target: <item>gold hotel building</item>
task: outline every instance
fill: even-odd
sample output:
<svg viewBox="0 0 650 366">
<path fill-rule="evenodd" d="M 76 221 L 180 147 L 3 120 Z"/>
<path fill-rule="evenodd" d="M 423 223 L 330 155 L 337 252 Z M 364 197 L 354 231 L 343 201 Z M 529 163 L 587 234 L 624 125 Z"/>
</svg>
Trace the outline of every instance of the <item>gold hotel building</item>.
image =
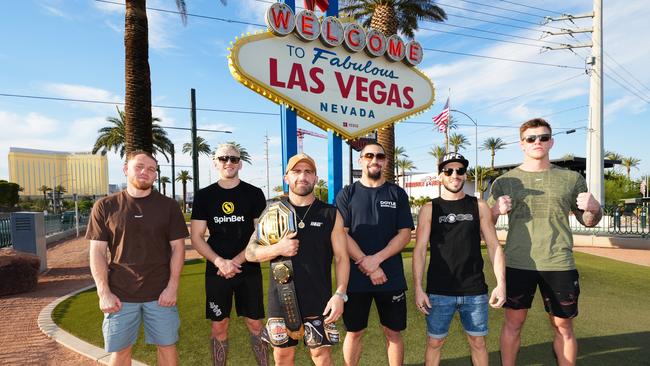
<svg viewBox="0 0 650 366">
<path fill-rule="evenodd" d="M 9 180 L 18 184 L 25 189 L 20 195 L 29 196 L 43 196 L 42 192 L 38 190 L 43 185 L 53 188 L 59 185 L 63 186 L 67 192 L 63 196 L 70 196 L 75 193 L 81 196 L 102 196 L 108 194 L 108 164 L 106 156 L 92 154 L 88 152 L 63 152 L 10 147 L 8 156 L 9 170 Z"/>
</svg>

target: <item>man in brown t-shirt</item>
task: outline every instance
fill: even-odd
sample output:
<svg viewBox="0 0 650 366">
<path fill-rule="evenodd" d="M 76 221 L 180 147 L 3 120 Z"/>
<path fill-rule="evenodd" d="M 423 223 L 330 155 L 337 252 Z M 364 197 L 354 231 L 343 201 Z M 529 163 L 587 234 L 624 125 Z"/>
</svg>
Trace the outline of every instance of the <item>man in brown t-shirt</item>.
<svg viewBox="0 0 650 366">
<path fill-rule="evenodd" d="M 175 344 L 178 339 L 178 330 L 180 323 L 176 306 L 178 284 L 184 261 L 184 238 L 188 236 L 187 228 L 178 204 L 173 200 L 151 189 L 157 174 L 157 162 L 149 152 L 137 151 L 129 154 L 123 170 L 127 178 L 127 187 L 124 191 L 98 200 L 93 208 L 86 235 L 90 242 L 90 268 L 97 287 L 100 309 L 104 314 L 103 331 L 106 351 L 112 353 L 110 365 L 130 364 L 132 345 L 136 342 L 141 320 L 144 316 L 145 339 L 147 343 L 156 344 L 158 348 L 158 365 L 177 365 L 178 359 Z M 107 248 L 111 259 L 107 257 Z"/>
</svg>

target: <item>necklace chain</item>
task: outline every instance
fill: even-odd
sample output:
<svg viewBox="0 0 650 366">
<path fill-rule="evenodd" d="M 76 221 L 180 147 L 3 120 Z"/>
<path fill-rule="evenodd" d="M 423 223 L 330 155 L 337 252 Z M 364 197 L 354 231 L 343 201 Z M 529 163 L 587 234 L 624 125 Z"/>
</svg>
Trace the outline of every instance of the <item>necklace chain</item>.
<svg viewBox="0 0 650 366">
<path fill-rule="evenodd" d="M 298 217 L 300 220 L 299 224 L 298 222 L 298 227 L 302 229 L 303 228 L 305 227 L 304 220 L 306 217 L 314 202 L 313 200 L 312 202 L 309 206 L 302 218 Z"/>
</svg>

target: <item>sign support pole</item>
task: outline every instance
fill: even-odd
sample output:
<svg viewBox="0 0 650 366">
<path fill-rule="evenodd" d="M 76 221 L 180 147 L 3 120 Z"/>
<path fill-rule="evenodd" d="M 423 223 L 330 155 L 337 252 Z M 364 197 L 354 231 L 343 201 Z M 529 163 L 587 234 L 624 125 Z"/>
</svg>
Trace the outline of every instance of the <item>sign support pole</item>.
<svg viewBox="0 0 650 366">
<path fill-rule="evenodd" d="M 281 124 L 282 158 L 282 175 L 284 175 L 288 161 L 291 157 L 297 153 L 297 120 L 296 111 L 291 111 L 288 107 L 280 106 Z M 284 0 L 283 2 L 291 8 L 295 13 L 295 0 Z M 289 188 L 283 179 L 283 192 L 288 193 Z"/>
<path fill-rule="evenodd" d="M 334 131 L 330 130 L 328 133 L 328 201 L 330 204 L 334 203 L 336 196 L 342 187 L 342 140 L 340 136 L 335 135 Z M 327 12 L 327 16 L 338 16 L 338 0 L 330 0 Z"/>
</svg>

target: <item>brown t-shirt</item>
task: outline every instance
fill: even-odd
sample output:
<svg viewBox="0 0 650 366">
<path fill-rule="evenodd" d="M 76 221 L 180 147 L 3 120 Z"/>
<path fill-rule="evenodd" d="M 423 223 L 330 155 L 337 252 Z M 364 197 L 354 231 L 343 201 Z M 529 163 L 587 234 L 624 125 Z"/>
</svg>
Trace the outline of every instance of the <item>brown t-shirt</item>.
<svg viewBox="0 0 650 366">
<path fill-rule="evenodd" d="M 138 198 L 131 197 L 126 190 L 98 200 L 94 205 L 87 229 L 86 240 L 107 241 L 111 260 L 108 267 L 109 288 L 122 302 L 144 302 L 156 300 L 167 285 L 170 275 L 171 241 L 187 237 L 188 230 L 177 202 L 154 191 L 146 197 Z"/>
</svg>

